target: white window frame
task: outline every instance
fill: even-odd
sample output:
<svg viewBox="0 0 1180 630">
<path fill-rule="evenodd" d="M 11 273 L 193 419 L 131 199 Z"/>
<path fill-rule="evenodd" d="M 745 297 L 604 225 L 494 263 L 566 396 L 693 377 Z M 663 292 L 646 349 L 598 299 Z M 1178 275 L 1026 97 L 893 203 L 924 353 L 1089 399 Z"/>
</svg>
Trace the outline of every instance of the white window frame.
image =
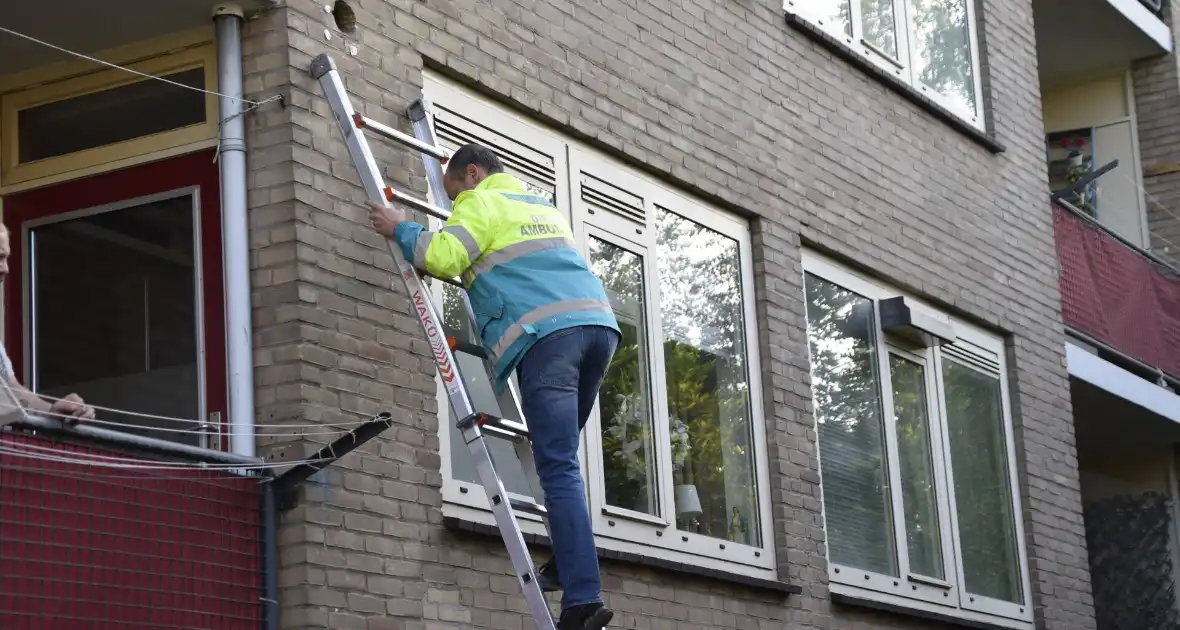
<svg viewBox="0 0 1180 630">
<path fill-rule="evenodd" d="M 814 251 L 803 250 L 803 273 L 814 275 L 872 301 L 874 308 L 874 335 L 885 444 L 898 572 L 897 577 L 832 562 L 828 544 L 830 588 L 833 594 L 871 605 L 883 605 L 896 609 L 909 609 L 919 614 L 947 616 L 998 627 L 1028 630 L 1034 627 L 1033 606 L 1019 486 L 1004 341 L 1000 337 L 963 320 L 939 313 L 955 330 L 956 343 L 979 359 L 964 360 L 940 348 L 913 349 L 881 331 L 879 301 L 899 296 L 936 314 L 937 310 L 909 294 L 887 286 Z M 999 379 L 1006 458 L 1022 598 L 1020 605 L 967 593 L 959 545 L 959 533 L 941 369 L 945 360 Z M 921 364 L 924 370 L 929 425 L 945 580 L 938 580 L 911 574 L 906 540 L 898 447 L 893 419 L 893 392 L 888 361 L 891 354 Z M 824 455 L 817 441 L 818 460 Z M 981 367 L 990 362 L 995 366 Z"/>
<path fill-rule="evenodd" d="M 829 8 L 837 0 L 783 0 L 785 12 L 802 19 L 834 38 L 848 50 L 867 60 L 980 131 L 986 131 L 982 85 L 982 72 L 975 0 L 966 0 L 967 20 L 974 95 L 974 111 L 966 110 L 931 87 L 925 85 L 918 76 L 916 67 L 909 62 L 914 58 L 910 17 L 914 13 L 911 0 L 893 0 L 895 21 L 897 28 L 897 57 L 892 57 L 866 40 L 864 36 L 860 0 L 849 0 L 852 37 L 824 17 L 822 8 Z"/>
<path fill-rule="evenodd" d="M 643 256 L 650 383 L 658 383 L 663 364 L 658 299 L 653 229 L 656 203 L 736 241 L 739 247 L 750 420 L 758 501 L 757 516 L 759 548 L 679 531 L 670 515 L 673 510 L 670 448 L 666 423 L 658 421 L 666 404 L 661 387 L 652 387 L 655 445 L 662 456 L 656 457 L 659 511 L 666 519 L 605 506 L 602 474 L 601 427 L 597 403 L 585 429 L 579 454 L 598 547 L 769 580 L 778 580 L 770 497 L 771 493 L 761 386 L 761 370 L 754 300 L 752 238 L 746 222 L 674 191 L 602 154 L 531 122 L 490 101 L 429 72 L 424 73 L 424 95 L 438 109 L 445 109 L 497 131 L 502 136 L 552 157 L 557 181 L 556 204 L 570 219 L 576 241 L 585 255 L 590 235 Z M 494 526 L 483 487 L 452 478 L 452 448 L 449 431 L 449 404 L 437 375 L 440 447 L 443 484 L 444 516 Z M 582 169 L 592 169 L 594 174 L 641 196 L 648 205 L 650 244 L 635 233 L 636 226 L 621 217 L 604 213 L 588 214 L 580 198 L 579 177 Z M 539 518 L 522 514 L 517 516 L 525 533 L 546 534 Z M 442 283 L 435 283 L 436 304 L 441 307 Z"/>
<path fill-rule="evenodd" d="M 563 174 L 567 172 L 565 146 L 552 134 L 505 112 L 500 108 L 447 81 L 439 79 L 428 73 L 424 73 L 424 96 L 433 104 L 438 115 L 453 123 L 459 123 L 459 117 L 445 115 L 449 112 L 478 123 L 501 134 L 499 138 L 487 138 L 489 142 L 501 142 L 505 139 L 525 146 L 550 159 L 558 182 L 555 198 L 556 207 L 568 218 L 570 214 L 568 195 L 561 195 L 565 181 Z M 442 491 L 445 515 L 494 526 L 490 505 L 481 484 L 455 480 L 451 474 L 453 453 L 450 442 L 450 402 L 441 378 L 436 371 L 435 378 L 438 407 L 441 470 L 444 481 Z M 517 518 L 524 533 L 546 534 L 540 516 L 517 512 Z M 440 316 L 443 312 L 443 295 L 446 285 L 434 281 L 430 289 Z M 530 501 L 532 497 L 509 491 L 509 497 Z M 442 222 L 432 218 L 430 229 L 441 229 Z M 581 457 L 584 478 L 586 475 L 586 461 L 583 453 Z M 470 511 L 453 511 L 451 506 L 463 506 Z"/>
</svg>

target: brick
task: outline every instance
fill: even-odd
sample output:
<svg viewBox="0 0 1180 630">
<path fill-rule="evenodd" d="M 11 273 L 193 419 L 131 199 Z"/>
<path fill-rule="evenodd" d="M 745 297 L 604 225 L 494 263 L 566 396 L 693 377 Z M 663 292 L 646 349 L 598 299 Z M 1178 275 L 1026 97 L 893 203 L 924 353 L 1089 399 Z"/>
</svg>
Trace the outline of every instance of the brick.
<svg viewBox="0 0 1180 630">
<path fill-rule="evenodd" d="M 553 0 L 365 0 L 351 3 L 361 18 L 356 58 L 319 34 L 328 19 L 317 1 L 292 0 L 249 21 L 244 48 L 250 90 L 289 93 L 287 107 L 258 110 L 248 121 L 249 192 L 259 415 L 294 424 L 317 422 L 351 428 L 379 411 L 393 411 L 400 426 L 333 466 L 342 476 L 306 494 L 308 505 L 285 515 L 281 560 L 285 573 L 284 622 L 311 626 L 424 629 L 475 626 L 516 630 L 528 627 L 518 587 L 498 542 L 453 535 L 442 531 L 437 408 L 430 355 L 380 238 L 367 229 L 358 180 L 319 90 L 306 73 L 309 56 L 331 49 L 363 111 L 405 131 L 403 108 L 420 93 L 423 67 L 446 68 L 542 122 L 579 135 L 595 148 L 658 173 L 688 192 L 743 209 L 751 218 L 758 324 L 748 338 L 759 347 L 777 553 L 781 575 L 799 583 L 805 594 L 783 599 L 720 582 L 604 564 L 608 598 L 621 612 L 618 626 L 648 629 L 823 627 L 835 630 L 948 626 L 903 616 L 830 605 L 799 261 L 803 241 L 831 251 L 986 324 L 1013 332 L 1013 391 L 1039 627 L 1049 630 L 1094 628 L 1050 219 L 1047 212 L 1034 30 L 1030 5 L 1009 0 L 982 0 L 991 112 L 1007 152 L 997 157 L 783 24 L 781 3 L 707 3 L 691 0 L 557 2 Z M 1141 145 L 1151 160 L 1180 162 L 1173 103 L 1177 101 L 1176 61 L 1170 57 L 1135 65 Z M 413 155 L 373 142 L 391 185 L 422 192 L 422 168 Z M 1160 199 L 1180 197 L 1180 176 L 1160 176 L 1147 184 Z M 314 435 L 276 447 L 291 456 L 311 451 Z M 1148 217 L 1157 239 L 1171 238 L 1169 218 Z"/>
</svg>

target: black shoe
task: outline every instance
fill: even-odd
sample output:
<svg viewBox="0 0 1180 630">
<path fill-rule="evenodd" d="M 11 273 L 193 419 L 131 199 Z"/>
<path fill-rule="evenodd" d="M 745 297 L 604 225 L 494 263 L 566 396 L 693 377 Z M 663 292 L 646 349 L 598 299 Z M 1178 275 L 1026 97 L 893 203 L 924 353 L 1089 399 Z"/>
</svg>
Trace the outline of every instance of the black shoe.
<svg viewBox="0 0 1180 630">
<path fill-rule="evenodd" d="M 613 617 L 613 612 L 600 603 L 574 606 L 562 611 L 557 630 L 602 630 Z"/>
<path fill-rule="evenodd" d="M 557 592 L 563 590 L 558 575 L 555 558 L 551 559 L 539 567 L 536 572 L 538 584 L 543 592 Z"/>
</svg>

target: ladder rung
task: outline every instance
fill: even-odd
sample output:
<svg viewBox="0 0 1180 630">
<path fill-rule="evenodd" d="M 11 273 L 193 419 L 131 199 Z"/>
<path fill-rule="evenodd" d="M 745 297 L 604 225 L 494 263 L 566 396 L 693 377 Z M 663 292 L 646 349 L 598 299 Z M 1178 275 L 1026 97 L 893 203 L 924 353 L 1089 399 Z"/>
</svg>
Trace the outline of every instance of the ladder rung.
<svg viewBox="0 0 1180 630">
<path fill-rule="evenodd" d="M 492 425 L 487 425 L 480 428 L 486 436 L 499 438 L 511 442 L 515 442 L 527 439 L 527 436 L 516 432 L 498 428 Z"/>
<path fill-rule="evenodd" d="M 475 344 L 456 342 L 451 344 L 450 344 L 453 352 L 467 354 L 486 361 L 489 357 L 483 347 Z"/>
<path fill-rule="evenodd" d="M 483 430 L 498 437 L 506 437 L 512 439 L 528 439 L 528 429 L 525 424 L 503 418 L 499 418 L 483 412 L 477 412 L 457 423 L 460 430 L 473 424 L 477 425 Z"/>
<path fill-rule="evenodd" d="M 413 148 L 439 159 L 444 165 L 448 160 L 451 154 L 444 149 L 427 144 L 413 137 L 398 131 L 389 126 L 366 117 L 356 112 L 353 116 L 354 123 L 358 129 L 371 129 L 379 135 L 402 144 L 408 147 Z"/>
<path fill-rule="evenodd" d="M 390 187 L 386 187 L 384 193 L 387 201 L 402 203 L 424 212 L 439 219 L 444 221 L 448 220 L 450 216 L 450 212 L 429 203 L 407 194 L 397 191 Z"/>
<path fill-rule="evenodd" d="M 548 513 L 544 506 L 528 501 L 518 499 L 510 498 L 509 503 L 511 508 L 516 511 L 539 516 L 544 516 Z"/>
<path fill-rule="evenodd" d="M 529 439 L 529 435 L 527 426 L 521 423 L 505 419 L 496 418 L 494 422 L 490 422 L 480 425 L 482 429 L 486 430 L 490 429 L 499 431 L 510 435 L 515 439 Z"/>
<path fill-rule="evenodd" d="M 473 384 L 465 381 L 453 346 L 454 332 L 446 329 L 441 312 L 426 295 L 430 293 L 423 275 L 415 272 L 399 247 L 390 239 L 389 250 L 406 290 L 414 299 L 421 324 L 434 352 L 438 372 L 445 382 L 450 406 L 460 419 L 458 425 L 479 473 L 480 482 L 496 512 L 496 521 L 530 613 L 538 630 L 557 630 L 550 607 L 536 576 L 536 568 L 517 521 L 518 516 L 537 515 L 547 520 L 546 508 L 529 500 L 515 500 L 508 496 L 496 470 L 486 437 L 507 438 L 528 471 L 536 466 L 524 462 L 533 460 L 527 426 L 513 387 L 509 390 L 511 405 L 497 395 L 502 412 L 515 420 L 490 416 L 475 409 Z M 354 109 L 338 69 L 330 56 L 321 53 L 310 64 L 310 73 L 322 88 L 369 201 L 389 204 L 397 202 L 445 221 L 449 219 L 451 203 L 444 189 L 445 174 L 441 166 L 451 157 L 450 152 L 442 148 L 433 129 L 426 100 L 415 101 L 408 112 L 413 128 L 412 136 L 367 118 Z M 426 201 L 388 188 L 369 146 L 365 129 L 418 153 L 426 168 L 430 195 Z M 531 494 L 537 498 L 544 496 L 544 490 L 530 477 Z M 469 300 L 463 299 L 470 325 L 476 326 Z M 486 359 L 481 362 L 488 378 L 494 379 L 491 363 Z M 456 278 L 441 281 L 463 288 Z M 448 339 L 439 340 L 440 332 Z"/>
</svg>

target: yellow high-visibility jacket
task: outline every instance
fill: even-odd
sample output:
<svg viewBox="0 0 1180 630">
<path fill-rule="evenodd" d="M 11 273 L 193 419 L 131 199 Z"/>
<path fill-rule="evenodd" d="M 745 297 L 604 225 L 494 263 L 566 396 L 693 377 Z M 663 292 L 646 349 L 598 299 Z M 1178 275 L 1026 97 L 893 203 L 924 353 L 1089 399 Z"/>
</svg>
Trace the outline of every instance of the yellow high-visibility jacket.
<svg viewBox="0 0 1180 630">
<path fill-rule="evenodd" d="M 451 217 L 440 231 L 434 233 L 418 223 L 402 222 L 393 236 L 406 258 L 421 272 L 440 278 L 459 277 L 469 296 L 479 335 L 494 367 L 496 391 L 501 392 L 520 359 L 538 340 L 560 329 L 583 325 L 603 326 L 620 331 L 602 283 L 576 248 L 571 229 L 561 212 L 545 199 L 529 193 L 522 182 L 505 172 L 486 177 L 475 189 L 460 193 L 454 201 Z"/>
</svg>

